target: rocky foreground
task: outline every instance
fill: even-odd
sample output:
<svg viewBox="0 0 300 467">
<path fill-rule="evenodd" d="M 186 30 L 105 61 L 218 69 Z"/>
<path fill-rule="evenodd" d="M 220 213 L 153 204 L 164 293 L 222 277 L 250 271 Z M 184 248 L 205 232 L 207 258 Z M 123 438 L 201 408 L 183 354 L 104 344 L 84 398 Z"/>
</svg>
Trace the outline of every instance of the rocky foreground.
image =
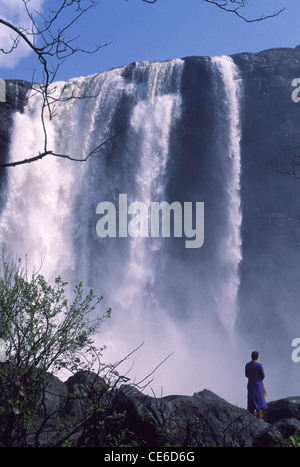
<svg viewBox="0 0 300 467">
<path fill-rule="evenodd" d="M 290 397 L 268 403 L 269 409 L 265 413 L 264 420 L 260 420 L 246 410 L 229 403 L 212 392 L 205 389 L 191 396 L 174 395 L 157 398 L 145 395 L 130 385 L 124 385 L 112 391 L 104 390 L 100 400 L 100 406 L 105 407 L 110 403 L 114 413 L 122 413 L 126 420 L 121 429 L 131 432 L 138 446 L 169 446 L 210 447 L 214 446 L 227 447 L 270 447 L 282 445 L 300 428 L 300 397 Z M 39 438 L 39 446 L 54 446 L 62 425 L 66 431 L 72 432 L 72 420 L 83 416 L 89 409 L 89 391 L 93 388 L 107 388 L 103 380 L 94 374 L 81 372 L 63 382 L 50 374 L 50 384 L 47 388 L 43 405 L 44 413 L 53 413 L 57 415 L 47 421 L 41 416 L 35 425 L 36 432 L 40 431 Z M 77 446 L 83 430 L 92 432 L 94 428 L 91 424 L 78 431 L 68 438 L 68 446 Z M 26 441 L 27 445 L 35 445 L 36 436 L 29 436 Z M 47 427 L 43 434 L 41 427 Z"/>
</svg>

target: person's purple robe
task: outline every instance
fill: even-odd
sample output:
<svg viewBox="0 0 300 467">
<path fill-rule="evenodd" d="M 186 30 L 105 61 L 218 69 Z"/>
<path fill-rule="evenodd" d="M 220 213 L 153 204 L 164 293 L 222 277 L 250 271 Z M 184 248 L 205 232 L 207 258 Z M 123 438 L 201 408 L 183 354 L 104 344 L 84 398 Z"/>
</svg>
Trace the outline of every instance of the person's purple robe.
<svg viewBox="0 0 300 467">
<path fill-rule="evenodd" d="M 263 381 L 265 375 L 262 364 L 253 360 L 245 365 L 245 374 L 248 379 L 247 390 L 248 388 L 247 409 L 252 413 L 256 410 L 258 411 L 267 409 L 268 407 L 265 398 L 265 391 Z"/>
</svg>

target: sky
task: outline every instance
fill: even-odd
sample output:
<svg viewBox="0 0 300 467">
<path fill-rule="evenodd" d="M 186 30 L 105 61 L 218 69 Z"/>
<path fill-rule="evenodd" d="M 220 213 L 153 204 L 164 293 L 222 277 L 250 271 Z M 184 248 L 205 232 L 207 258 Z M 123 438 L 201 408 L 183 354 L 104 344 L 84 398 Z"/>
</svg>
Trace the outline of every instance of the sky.
<svg viewBox="0 0 300 467">
<path fill-rule="evenodd" d="M 59 70 L 56 79 L 65 81 L 71 78 L 90 75 L 141 60 L 160 61 L 189 56 L 204 56 L 227 55 L 243 52 L 255 52 L 276 47 L 294 47 L 300 43 L 299 22 L 300 5 L 299 0 L 249 0 L 248 5 L 243 11 L 250 19 L 273 13 L 287 7 L 279 16 L 261 22 L 247 23 L 237 17 L 201 0 L 159 0 L 154 4 L 148 4 L 138 0 L 99 0 L 97 6 L 85 14 L 69 31 L 69 38 L 77 38 L 76 45 L 91 50 L 98 44 L 105 45 L 95 54 L 79 54 L 68 59 Z M 24 43 L 20 43 L 19 48 L 11 55 L 0 54 L 0 78 L 9 79 L 23 79 L 30 80 L 38 75 L 38 65 L 33 54 Z M 28 26 L 22 0 L 0 0 L 0 17 L 11 21 L 17 25 Z M 46 11 L 60 0 L 30 0 L 32 6 L 38 11 Z M 11 33 L 4 26 L 0 25 L 0 40 L 1 46 L 7 45 Z"/>
</svg>

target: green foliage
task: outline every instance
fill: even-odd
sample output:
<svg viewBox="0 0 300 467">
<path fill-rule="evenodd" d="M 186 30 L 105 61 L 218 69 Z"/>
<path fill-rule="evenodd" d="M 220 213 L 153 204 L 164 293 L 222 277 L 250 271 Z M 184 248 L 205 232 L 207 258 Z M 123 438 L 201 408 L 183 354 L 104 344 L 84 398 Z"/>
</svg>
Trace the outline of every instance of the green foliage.
<svg viewBox="0 0 300 467">
<path fill-rule="evenodd" d="M 296 429 L 292 435 L 291 435 L 287 438 L 285 438 L 279 442 L 275 444 L 275 447 L 300 447 L 300 430 Z"/>
<path fill-rule="evenodd" d="M 66 291 L 67 283 L 58 276 L 53 283 L 48 283 L 41 274 L 35 273 L 29 275 L 22 261 L 19 259 L 11 261 L 3 261 L 0 271 L 0 337 L 4 339 L 6 344 L 6 362 L 0 364 L 0 424 L 2 428 L 0 432 L 0 443 L 7 445 L 21 445 L 28 427 L 41 413 L 49 380 L 48 373 L 55 374 L 62 368 L 74 373 L 101 367 L 101 350 L 94 345 L 94 337 L 104 319 L 110 317 L 110 310 L 98 317 L 96 308 L 103 299 L 96 296 L 92 290 L 85 292 L 82 282 L 75 286 L 71 302 Z M 44 411 L 44 416 L 50 419 L 52 415 Z"/>
<path fill-rule="evenodd" d="M 91 290 L 85 291 L 82 282 L 75 286 L 71 300 L 65 283 L 60 276 L 50 283 L 39 273 L 29 274 L 22 261 L 18 259 L 11 261 L 4 261 L 0 267 L 0 337 L 6 342 L 6 361 L 0 363 L 0 446 L 57 446 L 61 447 L 76 446 L 140 446 L 144 443 L 130 426 L 130 419 L 125 411 L 120 411 L 114 399 L 119 383 L 125 383 L 130 379 L 119 374 L 117 368 L 127 357 L 115 364 L 102 364 L 102 349 L 96 346 L 94 341 L 103 320 L 110 317 L 110 309 L 100 316 L 97 308 L 102 300 Z M 73 376 L 68 379 L 68 387 L 54 377 L 67 369 Z"/>
<path fill-rule="evenodd" d="M 88 425 L 85 430 L 83 430 L 81 435 L 77 442 L 77 445 L 83 447 L 99 446 L 114 447 L 135 447 L 140 446 L 135 434 L 128 428 L 128 421 L 126 412 L 115 411 L 113 407 L 107 406 L 98 409 L 91 414 Z"/>
<path fill-rule="evenodd" d="M 295 435 L 290 436 L 290 440 L 292 444 L 293 447 L 300 447 L 300 431 L 298 430 L 296 430 L 294 434 Z"/>
<path fill-rule="evenodd" d="M 49 284 L 41 274 L 32 274 L 28 279 L 27 272 L 22 269 L 22 261 L 9 263 L 4 263 L 0 275 L 0 331 L 7 344 L 8 359 L 18 368 L 28 372 L 30 369 L 38 367 L 44 371 L 56 371 L 62 367 L 71 368 L 76 358 L 87 360 L 88 355 L 90 365 L 93 353 L 93 338 L 103 319 L 110 316 L 110 309 L 104 316 L 98 317 L 93 312 L 102 299 L 97 297 L 92 290 L 85 294 L 82 282 L 76 286 L 72 303 L 66 296 L 66 284 L 61 277 L 57 277 L 53 284 Z"/>
</svg>

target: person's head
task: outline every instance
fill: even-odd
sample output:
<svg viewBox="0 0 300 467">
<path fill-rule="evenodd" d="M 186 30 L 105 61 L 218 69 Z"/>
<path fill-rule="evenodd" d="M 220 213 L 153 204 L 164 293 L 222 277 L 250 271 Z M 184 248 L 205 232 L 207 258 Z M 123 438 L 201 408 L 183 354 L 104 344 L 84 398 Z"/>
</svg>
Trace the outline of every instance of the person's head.
<svg viewBox="0 0 300 467">
<path fill-rule="evenodd" d="M 251 355 L 251 359 L 253 360 L 257 360 L 259 355 L 260 354 L 256 351 L 253 351 Z"/>
</svg>

